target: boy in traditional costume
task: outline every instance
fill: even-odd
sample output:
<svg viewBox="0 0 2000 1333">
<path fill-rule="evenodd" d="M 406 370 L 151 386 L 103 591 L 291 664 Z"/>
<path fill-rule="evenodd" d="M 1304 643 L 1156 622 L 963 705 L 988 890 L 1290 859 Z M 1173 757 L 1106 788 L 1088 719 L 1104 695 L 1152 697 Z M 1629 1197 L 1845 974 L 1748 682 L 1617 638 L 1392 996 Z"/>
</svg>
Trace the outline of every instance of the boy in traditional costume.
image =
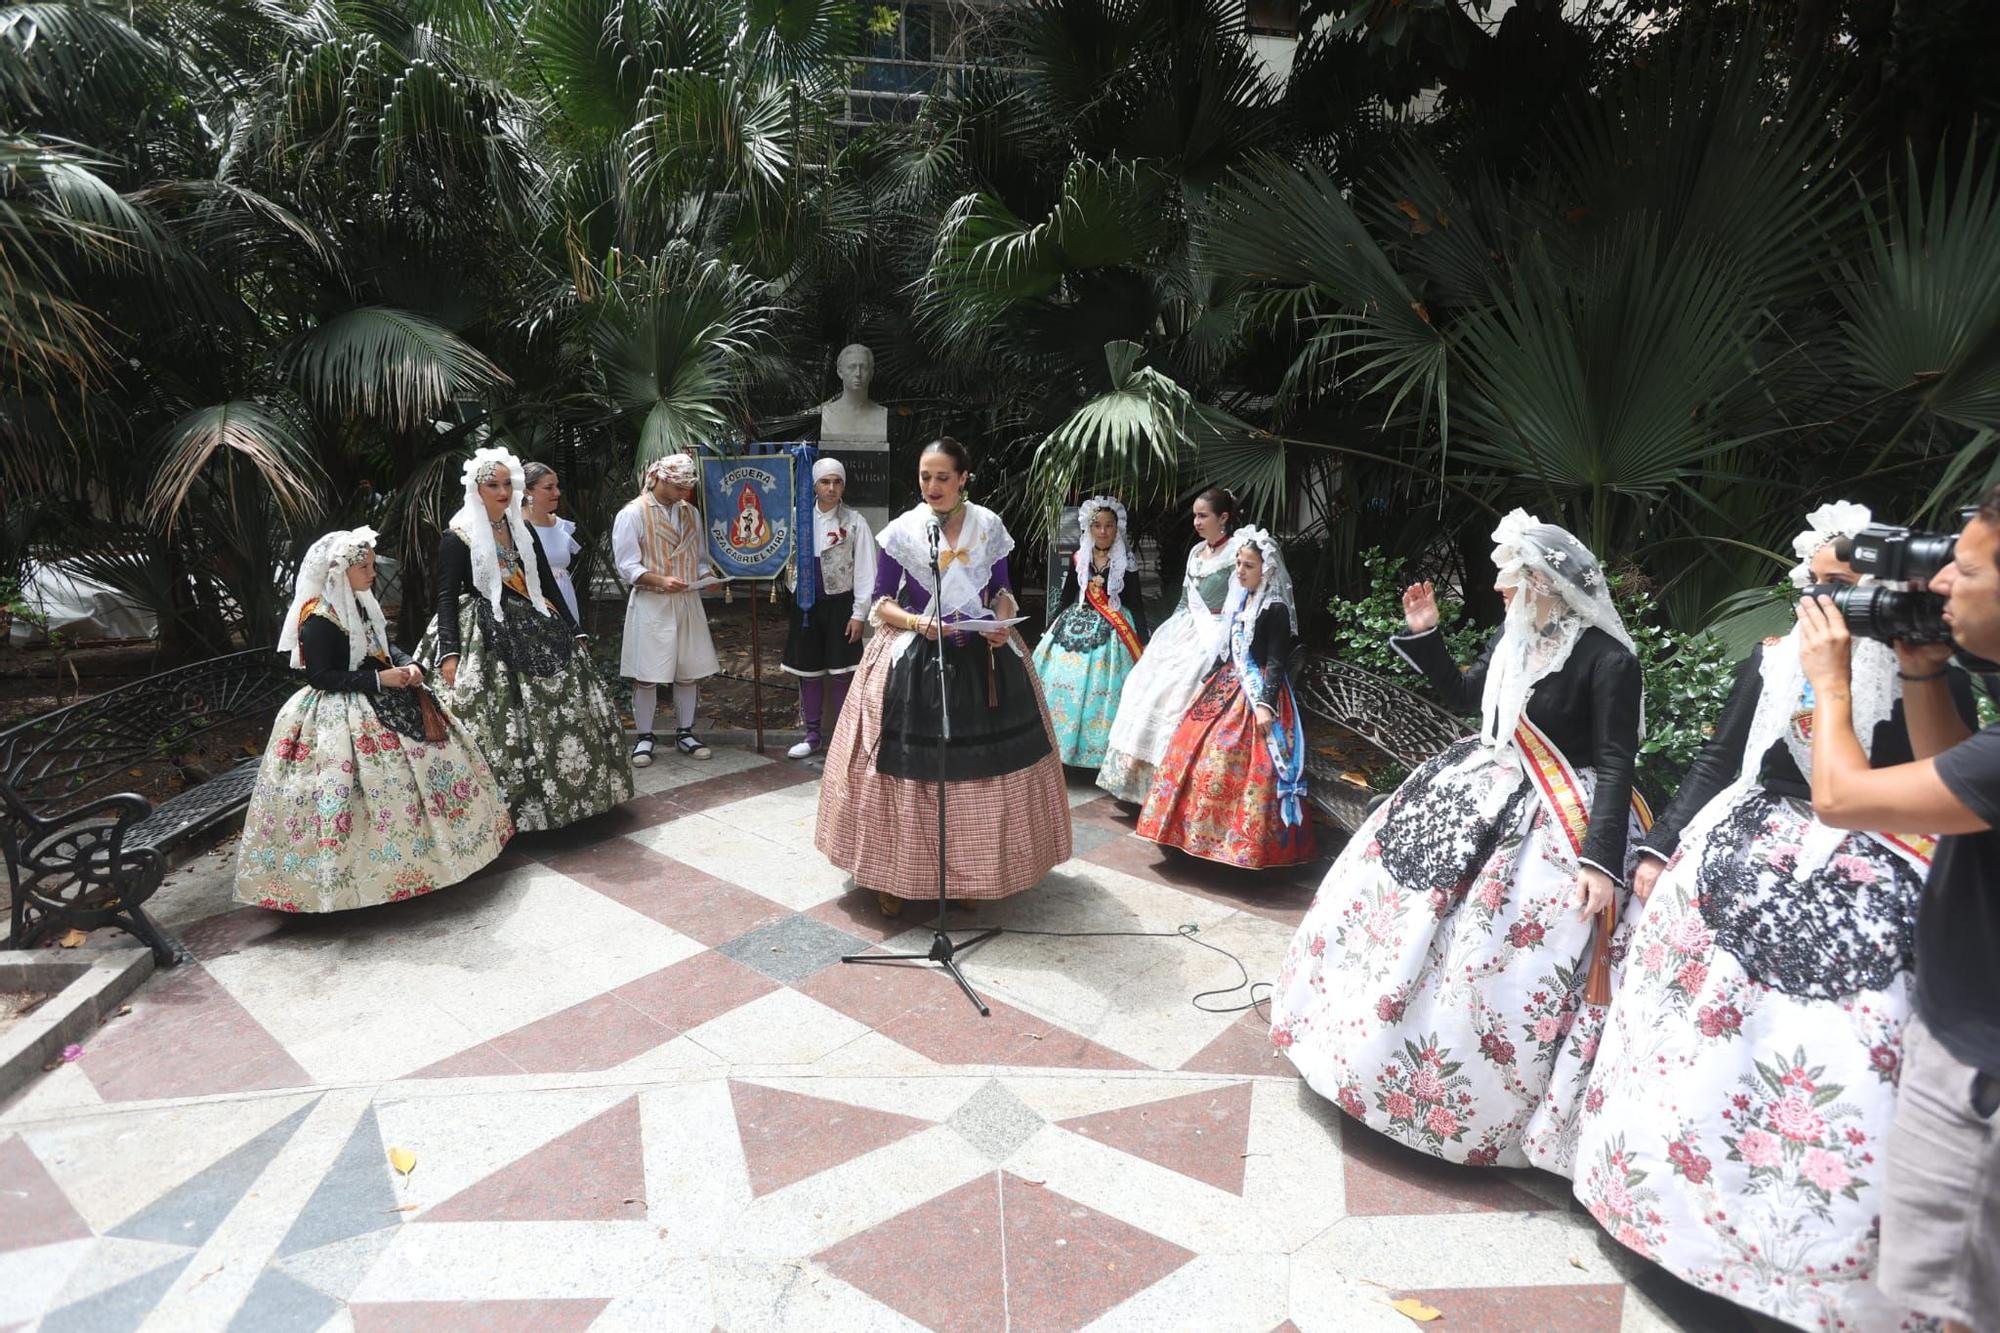
<svg viewBox="0 0 2000 1333">
<path fill-rule="evenodd" d="M 636 734 L 631 761 L 636 768 L 652 764 L 658 685 L 671 683 L 677 728 L 676 750 L 692 758 L 709 759 L 712 752 L 694 733 L 699 681 L 718 672 L 719 666 L 697 586 L 707 565 L 701 515 L 688 500 L 697 483 L 696 464 L 689 454 L 677 453 L 657 460 L 646 468 L 643 491 L 619 511 L 613 526 L 613 555 L 618 574 L 630 589 L 621 656 L 621 674 L 633 680 L 633 710 Z"/>
<path fill-rule="evenodd" d="M 814 463 L 812 472 L 815 506 L 810 533 L 799 533 L 811 546 L 801 545 L 794 565 L 785 574 L 791 598 L 790 624 L 781 662 L 782 670 L 798 678 L 805 737 L 788 751 L 788 758 L 801 759 L 821 750 L 839 716 L 851 679 L 861 660 L 866 607 L 856 605 L 856 589 L 874 589 L 878 548 L 866 520 L 843 502 L 847 474 L 840 460 L 823 456 Z"/>
</svg>

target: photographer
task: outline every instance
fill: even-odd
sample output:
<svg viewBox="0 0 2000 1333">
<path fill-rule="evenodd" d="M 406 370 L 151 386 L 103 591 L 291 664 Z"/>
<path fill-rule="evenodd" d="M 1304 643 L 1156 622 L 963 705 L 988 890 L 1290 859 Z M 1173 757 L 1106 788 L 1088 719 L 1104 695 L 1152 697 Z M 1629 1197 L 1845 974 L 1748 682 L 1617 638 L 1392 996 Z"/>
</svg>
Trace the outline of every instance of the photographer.
<svg viewBox="0 0 2000 1333">
<path fill-rule="evenodd" d="M 2000 1015 L 2000 788 L 2000 724 L 1972 734 L 1953 708 L 1948 690 L 1950 645 L 1896 645 L 1914 763 L 1872 770 L 1853 729 L 1849 632 L 1832 597 L 1802 599 L 1799 609 L 1801 662 L 1815 695 L 1812 778 L 1816 818 L 1835 827 L 1885 832 L 1911 830 L 1940 834 L 1916 924 L 1917 1013 L 1905 1028 L 1896 1122 L 1889 1141 L 1879 1284 L 1889 1297 L 1961 1329 L 1991 1329 L 2000 1307 Z M 1959 649 L 1984 657 L 2000 654 L 2000 486 L 1985 495 L 1929 587 L 1946 598 L 1944 618 Z"/>
</svg>

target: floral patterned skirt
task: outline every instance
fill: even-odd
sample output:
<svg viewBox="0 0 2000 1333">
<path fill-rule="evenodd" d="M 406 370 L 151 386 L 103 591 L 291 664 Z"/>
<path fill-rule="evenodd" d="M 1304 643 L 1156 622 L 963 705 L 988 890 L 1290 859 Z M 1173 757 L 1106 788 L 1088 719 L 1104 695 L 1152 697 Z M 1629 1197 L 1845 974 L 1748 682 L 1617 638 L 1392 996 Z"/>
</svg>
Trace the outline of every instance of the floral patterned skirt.
<svg viewBox="0 0 2000 1333">
<path fill-rule="evenodd" d="M 474 597 L 462 597 L 459 611 L 461 644 L 455 688 L 448 688 L 433 667 L 432 684 L 442 704 L 468 727 L 489 762 L 518 828 L 527 831 L 561 828 L 630 800 L 634 787 L 620 714 L 582 649 L 564 653 L 530 651 L 555 630 L 523 599 L 504 594 L 500 604 L 506 630 L 528 649 L 514 652 L 524 666 L 512 665 L 484 631 L 489 615 L 477 614 L 486 605 Z M 417 650 L 420 661 L 435 663 L 437 651 L 434 621 Z"/>
<path fill-rule="evenodd" d="M 1062 764 L 1094 769 L 1103 763 L 1121 692 L 1134 667 L 1134 658 L 1102 616 L 1088 605 L 1078 604 L 1063 612 L 1038 643 L 1033 658 L 1043 688 Z"/>
<path fill-rule="evenodd" d="M 1253 709 L 1233 663 L 1223 663 L 1213 672 L 1171 740 L 1137 823 L 1138 836 L 1180 849 L 1198 857 L 1250 869 L 1297 864 L 1311 859 L 1316 848 L 1311 821 L 1288 827 L 1281 818 L 1275 766 L 1266 739 L 1256 726 Z M 1276 726 L 1292 728 L 1296 709 L 1289 689 L 1283 692 Z"/>
<path fill-rule="evenodd" d="M 466 729 L 454 721 L 442 743 L 416 741 L 382 725 L 367 695 L 304 688 L 280 709 L 262 762 L 239 846 L 235 898 L 240 902 L 290 912 L 333 912 L 406 899 L 458 882 L 497 858 L 513 829 L 488 766 Z"/>
<path fill-rule="evenodd" d="M 1848 835 L 1826 866 L 1802 878 L 1791 873 L 1812 818 L 1806 806 L 1755 789 L 1704 809 L 1682 839 L 1681 851 L 1661 875 L 1629 944 L 1581 1116 L 1575 1194 L 1617 1240 L 1696 1286 L 1805 1329 L 1894 1329 L 1903 1319 L 1874 1286 L 1885 1140 L 1893 1119 L 1903 1025 L 1911 1007 L 1909 963 L 1833 998 L 1810 994 L 1846 972 L 1835 950 L 1818 977 L 1801 977 L 1731 935 L 1733 867 L 1754 867 L 1783 882 L 1795 904 L 1824 904 L 1830 916 L 1864 903 L 1873 921 L 1849 922 L 1841 942 L 1905 940 L 1922 882 L 1911 867 L 1866 835 Z M 1785 914 L 1758 907 L 1760 919 Z"/>
<path fill-rule="evenodd" d="M 1273 993 L 1273 1037 L 1316 1091 L 1371 1128 L 1430 1155 L 1474 1165 L 1540 1166 L 1568 1176 L 1574 1149 L 1575 1119 L 1602 1025 L 1603 1010 L 1582 1001 L 1594 928 L 1571 905 L 1578 863 L 1515 760 L 1497 759 L 1468 737 L 1422 765 L 1352 838 L 1323 881 L 1288 951 Z M 1587 793 L 1593 776 L 1587 768 L 1577 774 Z"/>
</svg>

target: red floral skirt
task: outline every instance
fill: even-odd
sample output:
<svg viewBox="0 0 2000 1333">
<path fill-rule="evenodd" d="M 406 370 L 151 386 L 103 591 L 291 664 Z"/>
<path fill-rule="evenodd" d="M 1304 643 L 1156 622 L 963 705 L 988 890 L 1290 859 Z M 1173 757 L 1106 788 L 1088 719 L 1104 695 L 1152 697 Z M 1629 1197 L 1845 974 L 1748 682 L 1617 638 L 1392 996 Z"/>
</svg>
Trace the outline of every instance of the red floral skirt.
<svg viewBox="0 0 2000 1333">
<path fill-rule="evenodd" d="M 1156 771 L 1138 822 L 1138 835 L 1202 858 L 1250 869 L 1297 864 L 1314 858 L 1315 840 L 1310 820 L 1291 828 L 1281 818 L 1275 765 L 1233 664 L 1225 662 L 1213 671 L 1178 726 Z M 1281 692 L 1277 726 L 1292 728 L 1295 707 L 1289 691 Z"/>
</svg>

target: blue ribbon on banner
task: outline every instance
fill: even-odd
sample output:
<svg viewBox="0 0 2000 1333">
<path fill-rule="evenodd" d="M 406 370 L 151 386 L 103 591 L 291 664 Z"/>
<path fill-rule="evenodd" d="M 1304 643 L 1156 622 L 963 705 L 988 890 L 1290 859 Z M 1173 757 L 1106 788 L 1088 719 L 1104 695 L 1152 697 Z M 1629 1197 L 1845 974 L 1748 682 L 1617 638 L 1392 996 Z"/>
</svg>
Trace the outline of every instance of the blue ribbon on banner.
<svg viewBox="0 0 2000 1333">
<path fill-rule="evenodd" d="M 821 453 L 816 446 L 808 443 L 785 446 L 785 452 L 792 458 L 795 493 L 795 530 L 798 535 L 797 577 L 794 599 L 802 614 L 802 623 L 810 625 L 810 614 L 819 594 L 819 568 L 816 550 L 812 549 L 815 529 L 812 515 L 816 506 L 816 497 L 811 479 L 812 469 Z"/>
<path fill-rule="evenodd" d="M 703 509 L 707 524 L 707 544 L 711 562 L 722 576 L 739 579 L 773 579 L 779 577 L 793 553 L 798 526 L 797 490 L 791 453 L 767 447 L 747 455 L 702 457 Z"/>
</svg>

